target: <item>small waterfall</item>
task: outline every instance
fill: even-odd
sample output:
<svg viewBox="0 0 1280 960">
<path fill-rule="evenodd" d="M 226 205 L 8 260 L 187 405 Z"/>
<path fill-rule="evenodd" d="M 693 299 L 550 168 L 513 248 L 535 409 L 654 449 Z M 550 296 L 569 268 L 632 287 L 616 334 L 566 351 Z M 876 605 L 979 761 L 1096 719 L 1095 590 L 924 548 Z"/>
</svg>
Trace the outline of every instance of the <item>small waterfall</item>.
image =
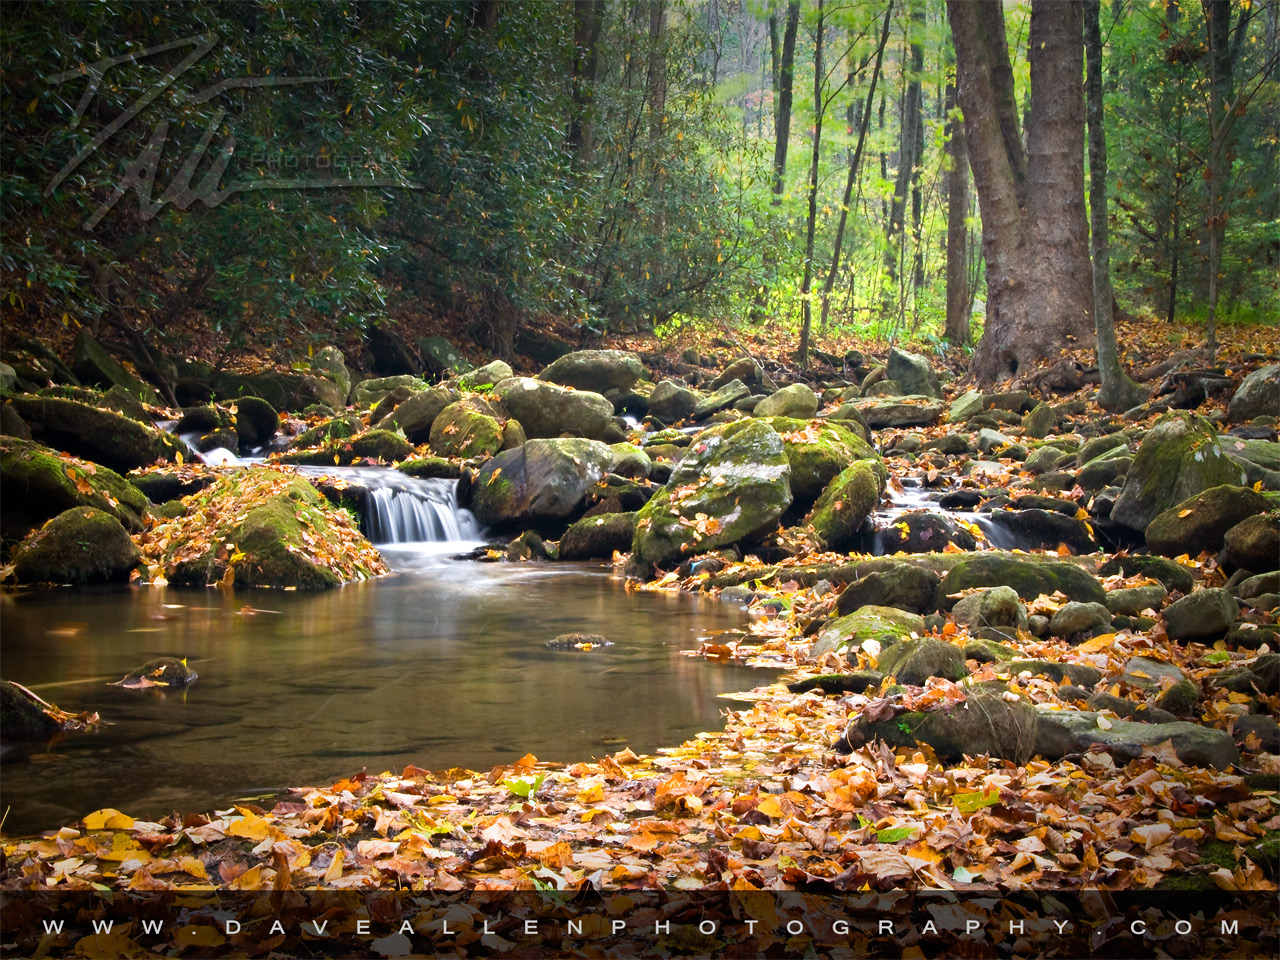
<svg viewBox="0 0 1280 960">
<path fill-rule="evenodd" d="M 471 512 L 460 509 L 457 504 L 455 481 L 435 479 L 424 480 L 405 477 L 399 480 L 389 477 L 385 483 L 367 485 L 362 520 L 371 543 L 390 544 L 417 542 L 473 542 L 481 539 L 480 528 Z"/>
</svg>

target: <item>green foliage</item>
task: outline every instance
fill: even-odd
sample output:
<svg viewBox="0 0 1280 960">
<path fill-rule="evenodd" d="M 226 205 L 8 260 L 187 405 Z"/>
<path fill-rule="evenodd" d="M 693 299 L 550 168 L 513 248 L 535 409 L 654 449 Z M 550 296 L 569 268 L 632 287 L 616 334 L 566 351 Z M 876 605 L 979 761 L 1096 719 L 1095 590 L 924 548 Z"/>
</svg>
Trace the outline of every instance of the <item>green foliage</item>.
<svg viewBox="0 0 1280 960">
<path fill-rule="evenodd" d="M 503 780 L 503 784 L 514 796 L 526 799 L 532 799 L 547 776 L 544 772 L 534 777 L 522 777 Z"/>
</svg>

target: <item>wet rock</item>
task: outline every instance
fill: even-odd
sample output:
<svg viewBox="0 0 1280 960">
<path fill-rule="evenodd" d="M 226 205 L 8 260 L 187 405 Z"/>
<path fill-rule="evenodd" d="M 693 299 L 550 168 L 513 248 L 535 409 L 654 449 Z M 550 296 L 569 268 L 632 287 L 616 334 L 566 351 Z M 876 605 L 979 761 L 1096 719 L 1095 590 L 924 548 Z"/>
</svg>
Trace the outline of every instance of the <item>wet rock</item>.
<svg viewBox="0 0 1280 960">
<path fill-rule="evenodd" d="M 80 584 L 126 580 L 139 559 L 139 552 L 123 525 L 115 516 L 90 507 L 76 507 L 60 513 L 22 543 L 14 552 L 14 575 L 20 583 L 61 583 Z"/>
<path fill-rule="evenodd" d="M 461 466 L 456 462 L 437 457 L 426 457 L 426 458 L 403 460 L 396 464 L 396 469 L 410 476 L 427 479 L 432 478 L 457 479 L 461 474 Z"/>
<path fill-rule="evenodd" d="M 897 714 L 890 719 L 870 720 L 865 714 L 852 721 L 842 739 L 832 746 L 838 752 L 848 752 L 876 740 L 882 740 L 894 747 L 914 747 L 918 742 L 928 744 L 940 760 L 947 763 L 959 763 L 967 756 L 974 757 L 984 755 L 1020 763 L 1030 759 L 1036 742 L 1037 718 L 1035 709 L 1022 698 L 1002 696 L 1002 685 L 989 683 L 969 693 L 965 701 L 951 708 L 928 713 L 912 712 Z"/>
<path fill-rule="evenodd" d="M 825 694 L 855 693 L 862 694 L 870 690 L 878 690 L 883 682 L 885 674 L 874 670 L 862 670 L 844 674 L 827 674 L 792 682 L 787 685 L 790 692 L 801 693 L 816 689 L 820 690 Z"/>
<path fill-rule="evenodd" d="M 1103 603 L 1070 601 L 1053 614 L 1049 627 L 1052 635 L 1072 640 L 1082 640 L 1106 631 L 1111 621 L 1111 613 Z"/>
<path fill-rule="evenodd" d="M 588 491 L 605 473 L 613 461 L 613 450 L 601 442 L 576 438 L 546 439 L 532 439 L 521 447 L 499 453 L 482 466 L 474 482 L 472 508 L 481 524 L 502 527 L 527 527 L 567 520 L 579 510 Z"/>
<path fill-rule="evenodd" d="M 519 420 L 529 438 L 555 438 L 566 432 L 589 439 L 602 439 L 613 425 L 613 404 L 598 393 L 582 390 L 570 390 L 554 384 L 526 377 L 514 377 L 498 382 L 492 394 L 502 402 L 512 417 Z"/>
<path fill-rule="evenodd" d="M 73 507 L 90 507 L 113 516 L 128 530 L 134 532 L 142 530 L 146 524 L 147 498 L 133 485 L 109 468 L 62 457 L 55 451 L 36 443 L 14 437 L 0 437 L 0 506 L 3 510 L 0 529 L 5 539 L 18 540 L 49 519 Z"/>
<path fill-rule="evenodd" d="M 971 587 L 1010 586 L 1025 600 L 1034 599 L 1043 593 L 1051 595 L 1055 590 L 1061 590 L 1069 599 L 1102 603 L 1106 594 L 1095 578 L 1077 566 L 1065 562 L 1016 559 L 1006 555 L 978 555 L 963 559 L 953 567 L 943 580 L 942 589 L 944 595 L 959 593 Z"/>
<path fill-rule="evenodd" d="M 370 429 L 350 440 L 349 449 L 352 458 L 374 460 L 391 463 L 404 459 L 412 452 L 412 446 L 405 438 L 386 430 Z"/>
<path fill-rule="evenodd" d="M 1148 547 L 1154 553 L 1169 557 L 1185 554 L 1195 555 L 1204 550 L 1216 552 L 1222 548 L 1227 531 L 1244 521 L 1267 510 L 1269 503 L 1266 497 L 1246 487 L 1231 485 L 1220 485 L 1200 492 L 1156 516 L 1146 528 L 1145 534 Z M 1267 558 L 1280 564 L 1280 526 L 1276 526 L 1278 536 Z"/>
<path fill-rule="evenodd" d="M 551 649 L 572 650 L 585 650 L 614 645 L 602 635 L 581 633 L 568 633 L 560 635 L 546 642 L 545 646 Z"/>
<path fill-rule="evenodd" d="M 509 364 L 501 360 L 494 360 L 489 363 L 460 375 L 458 379 L 459 387 L 463 390 L 482 390 L 491 387 L 501 381 L 513 376 L 513 371 Z"/>
<path fill-rule="evenodd" d="M 853 545 L 879 500 L 884 483 L 883 470 L 877 470 L 874 461 L 858 460 L 834 477 L 818 499 L 806 522 L 828 549 L 841 550 Z"/>
<path fill-rule="evenodd" d="M 947 516 L 926 511 L 903 513 L 894 522 L 878 531 L 886 553 L 905 552 L 915 554 L 944 552 L 950 543 L 962 551 L 974 550 L 976 546 L 976 538 L 960 523 Z"/>
<path fill-rule="evenodd" d="M 13 408 L 30 427 L 34 438 L 41 443 L 122 472 L 149 465 L 157 461 L 172 462 L 190 453 L 185 445 L 175 437 L 113 412 L 68 399 L 16 395 L 11 401 Z"/>
<path fill-rule="evenodd" d="M 666 485 L 640 510 L 629 572 L 647 576 L 654 566 L 669 566 L 695 552 L 704 552 L 741 542 L 751 542 L 775 528 L 780 517 L 791 504 L 790 471 L 782 440 L 770 426 L 755 420 L 703 430 L 674 469 Z"/>
<path fill-rule="evenodd" d="M 438 456 L 468 459 L 479 456 L 492 456 L 501 450 L 503 445 L 503 427 L 499 420 L 489 413 L 490 405 L 484 402 L 468 399 L 451 403 L 443 409 L 433 422 L 429 438 L 432 449 Z"/>
<path fill-rule="evenodd" d="M 509 562 L 515 562 L 537 560 L 545 560 L 549 558 L 550 552 L 547 545 L 541 536 L 535 531 L 530 530 L 523 532 L 508 543 L 505 552 L 505 560 Z"/>
<path fill-rule="evenodd" d="M 11 682 L 0 679 L 0 729 L 4 730 L 4 738 L 12 740 L 37 741 L 51 738 L 62 729 L 62 725 L 49 714 L 21 688 Z"/>
<path fill-rule="evenodd" d="M 670 380 L 661 380 L 649 396 L 649 413 L 667 423 L 674 423 L 685 419 L 692 414 L 699 400 L 698 394 Z"/>
<path fill-rule="evenodd" d="M 230 404 L 234 417 L 234 425 L 240 450 L 246 453 L 269 443 L 279 429 L 279 414 L 267 401 L 257 397 L 243 397 Z"/>
<path fill-rule="evenodd" d="M 127 689 L 144 689 L 154 687 L 179 687 L 187 685 L 199 678 L 197 672 L 187 664 L 186 658 L 161 657 L 148 661 L 140 667 L 130 672 L 120 680 L 108 685 L 123 687 Z"/>
<path fill-rule="evenodd" d="M 1221 637 L 1236 620 L 1239 612 L 1237 602 L 1228 591 L 1220 588 L 1208 588 L 1196 591 L 1169 605 L 1163 612 L 1169 638 L 1176 641 L 1197 640 Z"/>
<path fill-rule="evenodd" d="M 945 510 L 967 510 L 971 511 L 979 507 L 991 493 L 970 489 L 958 489 L 945 494 L 939 501 L 939 506 Z"/>
<path fill-rule="evenodd" d="M 897 382 L 902 394 L 936 398 L 940 398 L 941 394 L 937 376 L 926 358 L 894 347 L 889 351 L 886 368 L 887 377 Z"/>
<path fill-rule="evenodd" d="M 1024 435 L 1038 439 L 1042 439 L 1048 435 L 1057 423 L 1057 414 L 1050 405 L 1042 402 L 1038 404 L 1024 416 L 1021 425 Z"/>
<path fill-rule="evenodd" d="M 1228 420 L 1239 423 L 1264 415 L 1277 416 L 1280 412 L 1280 364 L 1273 364 L 1256 369 L 1243 380 L 1233 396 L 1228 408 Z"/>
<path fill-rule="evenodd" d="M 1223 452 L 1243 469 L 1250 486 L 1259 483 L 1267 490 L 1280 490 L 1280 444 L 1273 440 L 1251 439 L 1238 439 L 1222 435 L 1218 441 Z"/>
<path fill-rule="evenodd" d="M 1105 601 L 1108 610 L 1115 614 L 1135 616 L 1148 609 L 1158 610 L 1169 593 L 1163 585 L 1153 584 L 1152 585 L 1117 589 L 1108 592 Z"/>
<path fill-rule="evenodd" d="M 1261 572 L 1274 570 L 1280 567 L 1280 517 L 1273 513 L 1250 517 L 1227 530 L 1224 536 L 1228 559 L 1238 568 Z"/>
<path fill-rule="evenodd" d="M 1132 466 L 1133 459 L 1126 455 L 1111 456 L 1106 453 L 1093 460 L 1076 473 L 1076 485 L 1086 492 L 1094 492 L 1121 482 Z M 1121 448 L 1116 448 L 1119 453 Z"/>
<path fill-rule="evenodd" d="M 1134 530 L 1143 530 L 1160 513 L 1206 489 L 1224 484 L 1240 484 L 1244 478 L 1242 470 L 1222 453 L 1217 443 L 1217 432 L 1211 423 L 1193 414 L 1173 413 L 1162 417 L 1143 439 L 1112 512 L 1111 519 Z"/>
<path fill-rule="evenodd" d="M 791 486 L 796 512 L 807 510 L 837 475 L 858 460 L 872 461 L 879 467 L 879 457 L 864 439 L 846 425 L 819 420 L 806 420 L 772 416 L 764 421 L 782 437 L 785 455 L 791 468 Z"/>
<path fill-rule="evenodd" d="M 611 559 L 615 551 L 624 552 L 629 551 L 634 535 L 637 515 L 634 511 L 585 517 L 571 525 L 560 540 L 559 559 L 566 561 L 596 559 Z"/>
<path fill-rule="evenodd" d="M 957 433 L 948 433 L 936 439 L 927 442 L 923 445 L 923 449 L 932 449 L 949 456 L 960 455 L 972 453 L 973 447 L 969 440 L 965 435 Z"/>
<path fill-rule="evenodd" d="M 995 665 L 997 672 L 1006 673 L 1014 677 L 1024 674 L 1047 678 L 1059 683 L 1067 682 L 1077 687 L 1088 688 L 1095 686 L 1103 677 L 1099 669 L 1085 664 L 1065 663 L 1055 661 L 1031 659 L 1015 659 Z"/>
<path fill-rule="evenodd" d="M 351 393 L 352 402 L 357 406 L 366 407 L 375 405 L 397 390 L 403 388 L 416 393 L 427 389 L 427 385 L 420 377 L 409 374 L 367 379 L 356 383 Z"/>
<path fill-rule="evenodd" d="M 1238 598 L 1248 600 L 1269 593 L 1280 593 L 1280 572 L 1272 571 L 1267 573 L 1255 575 L 1247 578 L 1239 583 L 1236 588 L 1235 594 Z"/>
<path fill-rule="evenodd" d="M 810 658 L 819 659 L 828 652 L 844 649 L 857 650 L 866 640 L 878 640 L 882 647 L 896 643 L 914 633 L 922 635 L 925 629 L 923 617 L 893 608 L 876 606 L 864 606 L 854 613 L 832 620 L 820 631 L 809 652 Z"/>
<path fill-rule="evenodd" d="M 873 572 L 849 585 L 839 597 L 836 608 L 837 613 L 842 616 L 852 613 L 865 606 L 889 607 L 919 614 L 934 612 L 938 609 L 940 578 L 930 570 L 908 563 L 902 563 L 879 571 Z"/>
<path fill-rule="evenodd" d="M 1027 609 L 1020 600 L 1016 591 L 1009 586 L 996 586 L 969 595 L 957 601 L 952 609 L 952 614 L 957 625 L 963 627 L 972 635 L 989 639 L 1000 638 L 1005 639 L 1014 637 L 1019 629 L 1026 629 L 1028 621 Z"/>
<path fill-rule="evenodd" d="M 882 429 L 886 427 L 931 426 L 939 420 L 945 407 L 941 401 L 922 396 L 904 396 L 893 398 L 868 399 L 860 401 L 855 404 L 870 429 Z"/>
<path fill-rule="evenodd" d="M 1195 582 L 1195 573 L 1192 569 L 1168 559 L 1142 555 L 1129 555 L 1125 554 L 1113 557 L 1105 561 L 1098 569 L 1099 576 L 1107 577 L 1119 574 L 1126 576 L 1142 575 L 1160 581 L 1169 592 L 1191 593 Z"/>
<path fill-rule="evenodd" d="M 1120 720 L 1108 721 L 1106 730 L 1098 724 L 1099 714 L 1085 711 L 1059 711 L 1043 710 L 1039 712 L 1035 752 L 1052 761 L 1061 759 L 1067 755 L 1086 752 L 1095 744 L 1111 754 L 1121 764 L 1142 754 L 1144 749 L 1152 749 L 1170 740 L 1175 753 L 1183 764 L 1222 770 L 1240 761 L 1238 751 L 1227 732 L 1188 722 L 1152 724 Z"/>
<path fill-rule="evenodd" d="M 729 408 L 738 401 L 750 395 L 750 389 L 740 380 L 733 380 L 698 401 L 693 410 L 690 419 L 697 421 L 703 420 L 719 412 Z"/>
<path fill-rule="evenodd" d="M 394 410 L 375 423 L 377 428 L 394 431 L 399 430 L 413 445 L 429 442 L 432 427 L 436 419 L 446 407 L 459 399 L 456 393 L 439 387 L 413 390 L 409 397 L 398 404 Z"/>
<path fill-rule="evenodd" d="M 817 397 L 809 386 L 803 383 L 796 383 L 781 389 L 762 400 L 755 406 L 754 413 L 758 418 L 783 417 L 807 419 L 815 415 L 819 405 Z"/>
<path fill-rule="evenodd" d="M 876 666 L 878 670 L 886 675 L 895 677 L 899 683 L 916 686 L 922 686 L 931 678 L 936 676 L 956 682 L 969 674 L 962 649 L 956 645 L 934 637 L 906 638 L 882 650 Z"/>
<path fill-rule="evenodd" d="M 642 378 L 646 377 L 647 372 L 639 356 L 633 352 L 620 350 L 581 350 L 562 356 L 549 365 L 538 375 L 538 379 L 584 391 L 590 391 L 601 394 L 611 391 L 626 391 Z"/>
<path fill-rule="evenodd" d="M 1019 546 L 1025 549 L 1030 548 L 1054 549 L 1060 544 L 1065 544 L 1074 554 L 1095 552 L 1099 548 L 1092 538 L 1089 529 L 1083 521 L 1059 512 L 1035 509 L 993 511 L 989 518 L 994 525 L 1007 531 Z"/>
<path fill-rule="evenodd" d="M 1062 459 L 1067 456 L 1067 452 L 1058 447 L 1049 445 L 1041 447 L 1029 454 L 1024 463 L 1024 469 L 1035 475 L 1043 474 L 1054 470 Z"/>
</svg>

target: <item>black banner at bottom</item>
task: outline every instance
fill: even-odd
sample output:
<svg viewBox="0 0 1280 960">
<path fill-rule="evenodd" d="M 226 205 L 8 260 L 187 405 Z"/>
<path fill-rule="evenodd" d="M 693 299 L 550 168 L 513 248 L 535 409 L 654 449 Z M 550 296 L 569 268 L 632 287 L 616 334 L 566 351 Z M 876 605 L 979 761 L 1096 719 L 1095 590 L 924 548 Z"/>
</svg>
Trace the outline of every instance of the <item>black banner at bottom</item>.
<svg viewBox="0 0 1280 960">
<path fill-rule="evenodd" d="M 0 891 L 0 956 L 9 957 L 460 957 L 904 957 L 1022 958 L 1149 957 L 1276 957 L 1279 908 L 1274 894 L 1152 891 L 995 892 L 915 891 L 856 894 L 716 890 L 670 891 L 660 890 L 540 892 L 480 891 L 228 891 L 187 889 L 146 892 Z"/>
</svg>

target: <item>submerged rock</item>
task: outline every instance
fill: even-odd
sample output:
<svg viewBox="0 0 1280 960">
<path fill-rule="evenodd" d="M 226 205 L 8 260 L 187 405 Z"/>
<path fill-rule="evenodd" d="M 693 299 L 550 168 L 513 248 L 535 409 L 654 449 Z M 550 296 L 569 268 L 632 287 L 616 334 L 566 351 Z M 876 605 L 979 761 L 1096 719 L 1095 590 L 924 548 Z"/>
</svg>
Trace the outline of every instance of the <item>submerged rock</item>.
<svg viewBox="0 0 1280 960">
<path fill-rule="evenodd" d="M 45 740 L 57 734 L 62 728 L 62 724 L 47 712 L 26 689 L 16 684 L 0 679 L 0 726 L 6 739 L 17 740 Z"/>
<path fill-rule="evenodd" d="M 154 687 L 185 686 L 198 678 L 197 672 L 188 666 L 186 658 L 178 659 L 170 657 L 163 657 L 151 660 L 129 673 L 120 680 L 108 685 L 120 686 L 130 689 L 142 689 Z"/>
</svg>

